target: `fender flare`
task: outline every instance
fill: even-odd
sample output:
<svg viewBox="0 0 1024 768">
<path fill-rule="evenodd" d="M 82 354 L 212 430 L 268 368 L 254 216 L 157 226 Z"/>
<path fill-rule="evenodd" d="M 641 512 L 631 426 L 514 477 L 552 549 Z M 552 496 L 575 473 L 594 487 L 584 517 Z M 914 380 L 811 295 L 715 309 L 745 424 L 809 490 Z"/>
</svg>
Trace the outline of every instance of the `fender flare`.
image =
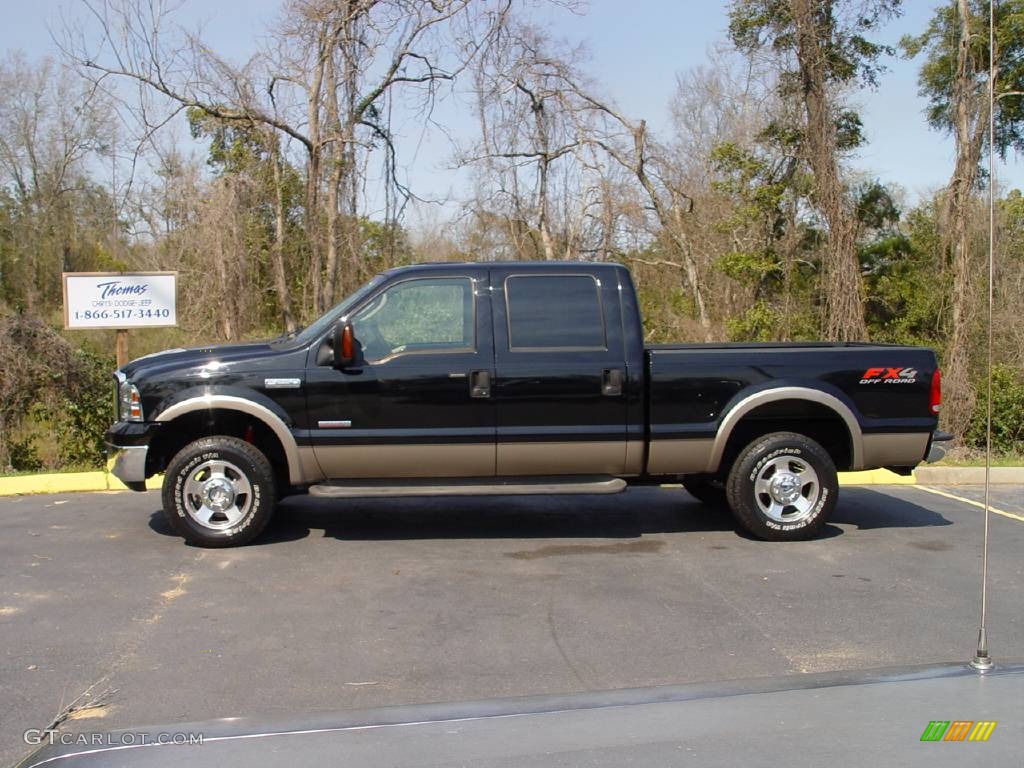
<svg viewBox="0 0 1024 768">
<path fill-rule="evenodd" d="M 273 432 L 280 442 L 284 450 L 288 466 L 290 482 L 295 485 L 303 483 L 303 473 L 302 464 L 296 440 L 290 429 L 280 417 L 267 407 L 250 399 L 233 395 L 208 393 L 178 401 L 161 412 L 154 420 L 162 423 L 169 422 L 180 416 L 198 411 L 219 409 L 241 412 L 257 419 Z"/>
<path fill-rule="evenodd" d="M 822 390 L 800 386 L 784 386 L 757 391 L 739 400 L 726 414 L 719 426 L 709 457 L 706 471 L 710 473 L 717 472 L 727 443 L 734 429 L 744 416 L 759 406 L 784 400 L 806 400 L 829 408 L 844 422 L 850 435 L 851 469 L 857 470 L 863 467 L 863 438 L 860 424 L 850 407 L 837 397 Z"/>
</svg>

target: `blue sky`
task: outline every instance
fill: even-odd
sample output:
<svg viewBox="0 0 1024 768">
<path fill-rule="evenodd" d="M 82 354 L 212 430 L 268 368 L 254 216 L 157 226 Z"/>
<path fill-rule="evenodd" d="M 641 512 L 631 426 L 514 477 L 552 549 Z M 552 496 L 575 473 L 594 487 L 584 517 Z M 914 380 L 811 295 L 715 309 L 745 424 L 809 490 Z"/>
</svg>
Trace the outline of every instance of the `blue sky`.
<svg viewBox="0 0 1024 768">
<path fill-rule="evenodd" d="M 602 92 L 609 94 L 629 116 L 647 119 L 654 129 L 665 124 L 677 73 L 705 62 L 708 49 L 725 38 L 727 3 L 702 0 L 593 0 L 582 15 L 538 4 L 534 14 L 554 36 L 587 43 L 592 56 L 587 68 Z M 952 164 L 952 140 L 927 128 L 923 115 L 924 101 L 917 96 L 916 74 L 918 63 L 892 59 L 877 91 L 865 91 L 860 98 L 868 143 L 853 164 L 886 182 L 902 185 L 911 202 L 946 183 Z M 279 0 L 185 0 L 180 13 L 182 24 L 191 27 L 203 22 L 205 39 L 227 59 L 243 60 L 276 12 Z M 0 34 L 0 49 L 22 49 L 31 57 L 55 53 L 48 28 L 59 28 L 60 13 L 81 14 L 81 9 L 71 0 L 35 0 L 7 6 Z M 451 147 L 440 135 L 429 135 L 418 147 L 413 129 L 402 161 L 413 187 L 434 197 L 457 196 L 468 176 L 447 170 Z M 887 25 L 878 36 L 883 42 L 895 43 L 901 35 L 922 30 L 937 3 L 930 0 L 907 0 L 904 15 Z M 1012 157 L 996 168 L 1002 187 L 1024 186 L 1024 166 Z M 462 134 L 472 131 L 473 117 L 448 107 L 443 118 L 463 124 Z"/>
</svg>

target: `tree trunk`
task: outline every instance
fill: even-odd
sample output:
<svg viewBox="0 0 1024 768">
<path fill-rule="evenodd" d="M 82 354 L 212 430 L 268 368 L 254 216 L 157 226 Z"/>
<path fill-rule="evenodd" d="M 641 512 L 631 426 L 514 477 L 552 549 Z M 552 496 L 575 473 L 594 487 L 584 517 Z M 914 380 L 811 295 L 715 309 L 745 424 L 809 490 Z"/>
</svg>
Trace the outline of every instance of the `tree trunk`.
<svg viewBox="0 0 1024 768">
<path fill-rule="evenodd" d="M 611 261 L 614 253 L 614 229 L 615 225 L 613 203 L 610 186 L 607 180 L 602 177 L 601 184 L 602 201 L 601 206 L 601 256 L 604 261 Z"/>
<path fill-rule="evenodd" d="M 538 163 L 538 228 L 545 260 L 554 260 L 554 248 L 549 228 L 548 215 L 548 182 L 550 163 L 549 142 L 543 119 L 544 110 L 543 101 L 536 100 L 531 94 L 535 128 L 535 135 L 540 151 Z"/>
<path fill-rule="evenodd" d="M 318 219 L 319 215 L 319 184 L 320 166 L 319 150 L 311 151 L 308 157 L 305 202 L 306 239 L 308 244 L 309 258 L 310 302 L 314 317 L 318 315 L 321 303 L 322 283 L 322 271 L 323 267 L 320 248 Z"/>
<path fill-rule="evenodd" d="M 272 137 L 273 145 L 273 171 L 275 191 L 275 228 L 274 245 L 271 252 L 271 266 L 275 290 L 285 332 L 289 333 L 295 330 L 296 326 L 284 260 L 285 224 L 284 196 L 280 150 L 276 137 Z"/>
<path fill-rule="evenodd" d="M 538 228 L 545 259 L 550 261 L 555 259 L 553 241 L 550 231 L 548 217 L 548 178 L 549 160 L 546 155 L 541 158 L 539 167 L 540 177 L 538 198 Z"/>
<path fill-rule="evenodd" d="M 667 208 L 646 171 L 645 149 L 646 145 L 646 121 L 641 120 L 638 126 L 630 127 L 633 137 L 636 160 L 632 170 L 647 194 L 662 227 L 668 234 L 682 261 L 681 266 L 692 294 L 705 341 L 711 341 L 711 324 L 700 283 L 697 265 L 692 255 L 692 251 L 683 231 L 682 222 L 682 213 L 675 198 L 671 201 L 671 209 Z"/>
<path fill-rule="evenodd" d="M 705 337 L 704 341 L 711 341 L 711 324 L 700 283 L 697 264 L 693 257 L 692 250 L 688 240 L 683 233 L 682 212 L 676 200 L 674 202 L 672 211 L 675 225 L 673 233 L 673 238 L 682 255 L 684 271 L 692 291 L 699 321 L 702 327 Z"/>
<path fill-rule="evenodd" d="M 339 234 L 338 229 L 339 207 L 339 190 L 341 182 L 343 160 L 335 155 L 339 148 L 335 146 L 329 156 L 331 165 L 328 180 L 326 200 L 326 241 L 325 278 L 322 299 L 323 304 L 318 311 L 322 313 L 334 304 L 337 283 Z"/>
<path fill-rule="evenodd" d="M 956 152 L 954 171 L 948 186 L 945 215 L 952 254 L 952 288 L 950 318 L 950 335 L 944 362 L 944 424 L 958 439 L 965 432 L 974 406 L 974 394 L 970 379 L 970 322 L 976 284 L 973 278 L 969 221 L 971 196 L 977 181 L 977 172 L 987 115 L 975 93 L 973 64 L 969 54 L 971 24 L 972 20 L 968 0 L 957 0 L 960 35 L 951 103 Z"/>
<path fill-rule="evenodd" d="M 309 252 L 309 273 L 311 284 L 311 302 L 314 317 L 320 315 L 322 299 L 322 280 L 323 266 L 321 254 L 319 226 L 319 191 L 321 180 L 321 162 L 322 149 L 320 129 L 320 107 L 325 61 L 331 54 L 331 49 L 325 33 L 319 42 L 318 51 L 319 58 L 314 68 L 311 83 L 306 93 L 309 142 L 305 196 L 305 208 L 306 230 Z"/>
<path fill-rule="evenodd" d="M 790 0 L 796 31 L 796 47 L 807 120 L 806 141 L 810 164 L 814 176 L 815 196 L 828 228 L 828 240 L 821 276 L 824 309 L 823 332 L 827 338 L 839 341 L 866 340 L 867 332 L 863 308 L 864 290 L 856 248 L 854 217 L 848 207 L 840 177 L 836 153 L 836 130 L 827 89 L 825 53 L 819 43 L 819 31 L 815 19 L 815 3 L 810 0 Z"/>
<path fill-rule="evenodd" d="M 326 230 L 325 235 L 326 255 L 324 265 L 324 286 L 318 313 L 322 313 L 332 306 L 336 288 L 338 261 L 338 238 L 339 187 L 341 182 L 341 166 L 344 147 L 339 144 L 340 134 L 338 99 L 338 84 L 336 78 L 336 64 L 332 52 L 325 60 L 324 82 L 325 90 L 325 139 L 330 140 L 326 157 L 328 167 L 325 211 L 326 215 Z"/>
<path fill-rule="evenodd" d="M 212 261 L 221 296 L 221 300 L 217 308 L 220 331 L 226 341 L 234 341 L 236 334 L 233 309 L 234 301 L 231 293 L 234 287 L 228 271 L 228 259 L 232 257 L 233 243 L 233 221 L 233 195 L 229 186 L 224 191 L 218 204 L 219 210 L 215 225 L 216 250 Z"/>
</svg>

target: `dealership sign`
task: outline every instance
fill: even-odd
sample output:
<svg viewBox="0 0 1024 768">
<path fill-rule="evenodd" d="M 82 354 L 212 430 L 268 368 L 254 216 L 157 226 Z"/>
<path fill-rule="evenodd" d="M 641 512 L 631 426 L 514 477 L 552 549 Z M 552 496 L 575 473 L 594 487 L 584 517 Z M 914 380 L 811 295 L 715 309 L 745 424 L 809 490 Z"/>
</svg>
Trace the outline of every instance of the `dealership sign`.
<svg viewBox="0 0 1024 768">
<path fill-rule="evenodd" d="M 124 329 L 140 327 L 176 326 L 176 272 L 144 272 L 140 273 L 63 273 L 65 329 Z"/>
</svg>

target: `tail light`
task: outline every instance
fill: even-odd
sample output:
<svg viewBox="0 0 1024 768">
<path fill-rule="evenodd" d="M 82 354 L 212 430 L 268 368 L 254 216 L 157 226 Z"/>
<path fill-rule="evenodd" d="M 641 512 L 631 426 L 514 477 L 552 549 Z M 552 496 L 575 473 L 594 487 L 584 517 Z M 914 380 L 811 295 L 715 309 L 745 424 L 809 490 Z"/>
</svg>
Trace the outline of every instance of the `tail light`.
<svg viewBox="0 0 1024 768">
<path fill-rule="evenodd" d="M 930 411 L 933 414 L 939 414 L 941 407 L 941 377 L 939 369 L 935 369 L 932 375 L 930 387 L 929 401 Z"/>
</svg>

